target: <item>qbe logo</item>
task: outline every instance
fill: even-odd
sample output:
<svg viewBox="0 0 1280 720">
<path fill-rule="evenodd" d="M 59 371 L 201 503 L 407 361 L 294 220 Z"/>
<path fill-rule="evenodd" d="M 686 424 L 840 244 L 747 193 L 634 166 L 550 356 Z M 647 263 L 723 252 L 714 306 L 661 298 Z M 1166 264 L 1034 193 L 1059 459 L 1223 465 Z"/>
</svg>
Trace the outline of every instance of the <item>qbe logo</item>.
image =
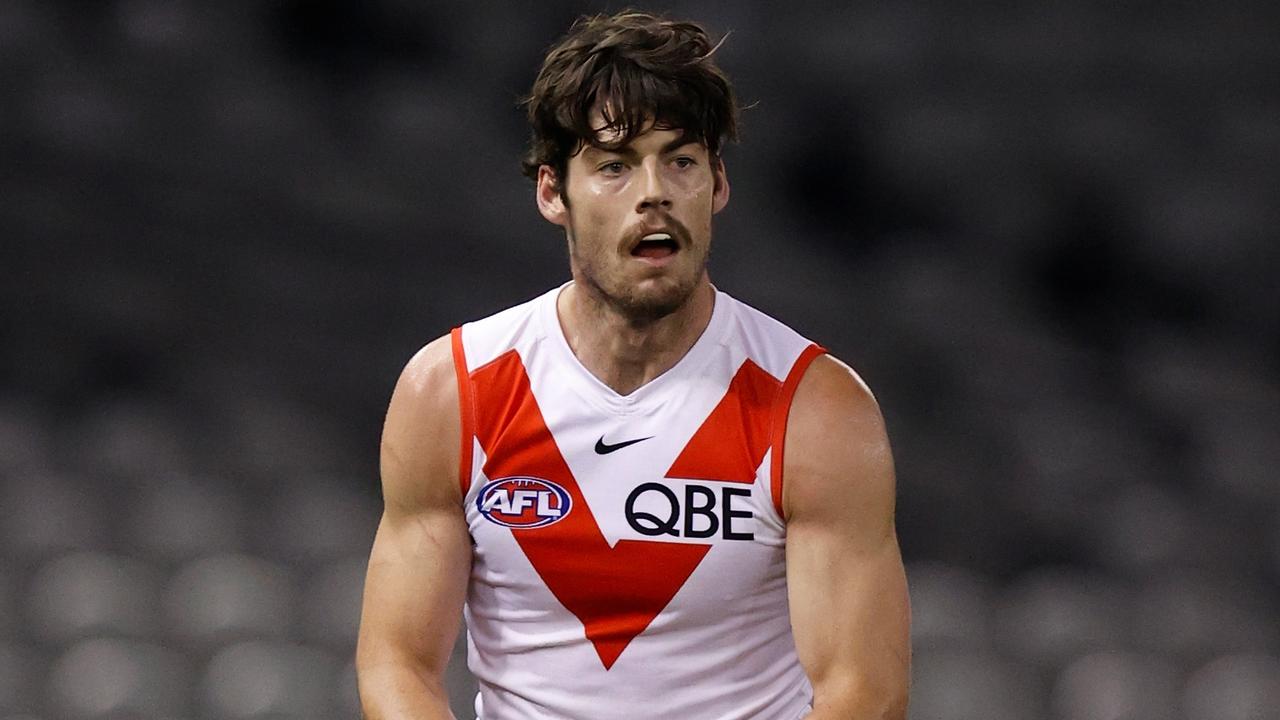
<svg viewBox="0 0 1280 720">
<path fill-rule="evenodd" d="M 490 521 L 506 527 L 527 529 L 542 527 L 555 523 L 567 516 L 572 505 L 569 493 L 559 485 L 544 479 L 522 476 L 503 478 L 492 481 L 482 487 L 476 500 L 477 510 Z"/>
</svg>

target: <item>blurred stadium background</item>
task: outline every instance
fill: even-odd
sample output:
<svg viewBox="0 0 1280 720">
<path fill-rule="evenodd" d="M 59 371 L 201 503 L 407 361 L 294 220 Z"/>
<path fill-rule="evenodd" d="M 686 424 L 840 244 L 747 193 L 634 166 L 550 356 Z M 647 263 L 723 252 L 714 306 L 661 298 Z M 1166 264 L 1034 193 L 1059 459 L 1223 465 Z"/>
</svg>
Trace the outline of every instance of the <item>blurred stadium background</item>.
<svg viewBox="0 0 1280 720">
<path fill-rule="evenodd" d="M 719 286 L 817 338 L 864 373 L 882 401 L 899 461 L 900 531 L 915 607 L 913 719 L 925 720 L 1256 720 L 1280 717 L 1280 201 L 1280 15 L 1274 2 L 1112 3 L 1075 0 L 959 6 L 934 0 L 852 4 L 670 2 L 659 8 L 733 34 L 720 52 L 745 104 L 743 143 L 727 152 L 734 199 L 718 221 L 712 274 Z M 351 663 L 364 561 L 379 511 L 376 454 L 382 412 L 401 364 L 422 344 L 456 324 L 530 297 L 567 276 L 561 236 L 540 220 L 516 163 L 526 135 L 515 101 L 529 86 L 542 50 L 582 11 L 619 8 L 555 0 L 522 4 L 331 0 L 163 1 L 0 0 L 0 719 L 344 719 L 358 716 Z M 465 672 L 453 673 L 459 717 L 469 717 Z"/>
</svg>

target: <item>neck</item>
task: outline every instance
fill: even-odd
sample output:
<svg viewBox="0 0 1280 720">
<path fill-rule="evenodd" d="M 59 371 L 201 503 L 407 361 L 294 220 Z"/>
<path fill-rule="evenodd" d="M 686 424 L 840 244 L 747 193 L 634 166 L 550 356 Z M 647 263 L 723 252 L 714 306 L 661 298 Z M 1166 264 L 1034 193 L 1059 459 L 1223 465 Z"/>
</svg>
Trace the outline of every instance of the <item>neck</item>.
<svg viewBox="0 0 1280 720">
<path fill-rule="evenodd" d="M 714 305 L 714 289 L 705 275 L 683 306 L 667 316 L 654 320 L 637 321 L 621 314 L 601 298 L 595 296 L 576 281 L 561 292 L 556 302 L 561 327 L 572 351 L 587 370 L 620 395 L 628 395 L 674 366 L 690 350 L 709 323 Z"/>
</svg>

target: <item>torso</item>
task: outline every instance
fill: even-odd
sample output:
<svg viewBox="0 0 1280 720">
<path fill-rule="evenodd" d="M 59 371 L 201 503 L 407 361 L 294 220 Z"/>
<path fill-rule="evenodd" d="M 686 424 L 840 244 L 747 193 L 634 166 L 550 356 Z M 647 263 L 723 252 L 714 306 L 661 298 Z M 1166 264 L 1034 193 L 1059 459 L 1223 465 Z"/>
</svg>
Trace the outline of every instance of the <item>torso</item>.
<svg viewBox="0 0 1280 720">
<path fill-rule="evenodd" d="M 466 608 L 470 667 L 479 682 L 483 720 L 557 718 L 700 718 L 792 720 L 806 712 L 813 692 L 795 656 L 787 602 L 779 472 L 787 409 L 798 378 L 820 349 L 787 327 L 719 292 L 709 325 L 675 367 L 623 397 L 599 382 L 577 361 L 559 329 L 553 292 L 454 331 L 454 346 L 462 399 L 464 509 L 475 547 Z"/>
</svg>

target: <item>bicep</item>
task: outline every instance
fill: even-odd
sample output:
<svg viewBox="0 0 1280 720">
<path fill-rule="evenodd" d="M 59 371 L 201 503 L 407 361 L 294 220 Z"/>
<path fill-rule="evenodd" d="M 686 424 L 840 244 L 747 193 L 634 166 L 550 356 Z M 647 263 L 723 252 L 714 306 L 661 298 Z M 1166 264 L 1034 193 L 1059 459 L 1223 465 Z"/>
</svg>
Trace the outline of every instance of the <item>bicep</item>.
<svg viewBox="0 0 1280 720">
<path fill-rule="evenodd" d="M 381 662 L 409 663 L 432 675 L 443 673 L 459 628 L 471 561 L 470 539 L 460 512 L 431 511 L 404 515 L 384 513 L 372 549 L 366 580 L 361 625 L 361 656 L 369 665 Z"/>
<path fill-rule="evenodd" d="M 784 499 L 787 518 L 787 563 L 789 598 L 798 656 L 814 684 L 816 705 L 834 699 L 843 702 L 904 702 L 909 673 L 909 606 L 906 581 L 894 525 L 895 485 L 891 453 L 880 412 L 869 392 L 848 368 L 828 357 L 813 364 L 798 390 L 788 423 L 784 472 Z"/>
<path fill-rule="evenodd" d="M 385 509 L 372 548 L 365 585 L 358 656 L 361 665 L 402 664 L 433 676 L 443 672 L 457 634 L 471 564 L 471 543 L 463 512 L 457 474 L 460 427 L 452 362 L 446 338 L 429 345 L 411 361 L 400 378 L 389 407 L 382 437 L 381 470 Z"/>
<path fill-rule="evenodd" d="M 851 551 L 849 542 L 837 533 L 816 524 L 792 523 L 796 526 L 788 531 L 788 584 L 793 629 L 798 656 L 821 699 L 828 694 L 841 695 L 872 691 L 891 696 L 905 688 L 909 669 L 909 609 L 905 576 L 896 538 L 888 537 L 857 552 Z"/>
</svg>

